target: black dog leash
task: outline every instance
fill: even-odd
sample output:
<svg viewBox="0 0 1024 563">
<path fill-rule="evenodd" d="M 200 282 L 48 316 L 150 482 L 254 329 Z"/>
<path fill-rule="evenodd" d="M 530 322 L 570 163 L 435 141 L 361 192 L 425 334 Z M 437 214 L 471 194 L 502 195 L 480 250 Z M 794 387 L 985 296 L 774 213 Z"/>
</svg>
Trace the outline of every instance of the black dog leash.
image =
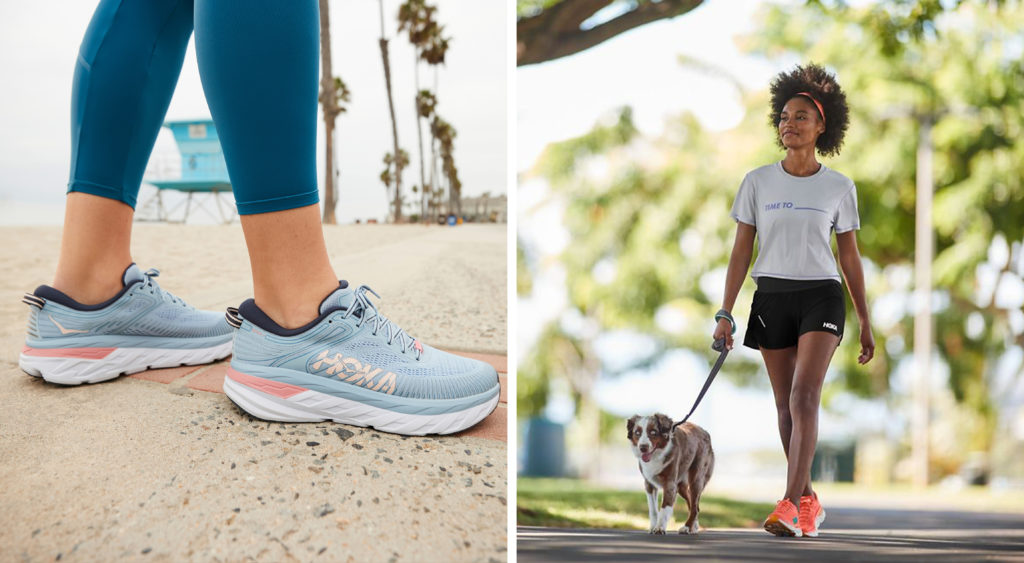
<svg viewBox="0 0 1024 563">
<path fill-rule="evenodd" d="M 714 341 L 712 345 L 713 350 L 720 352 L 719 356 L 712 368 L 708 377 L 693 406 L 687 415 L 680 421 L 673 424 L 672 429 L 672 433 L 679 426 L 685 423 L 695 410 L 703 398 L 724 363 L 729 351 L 725 344 L 725 338 Z M 716 320 L 720 318 L 725 318 L 731 322 L 733 333 L 735 333 L 736 325 L 730 314 L 721 309 L 715 316 Z"/>
</svg>

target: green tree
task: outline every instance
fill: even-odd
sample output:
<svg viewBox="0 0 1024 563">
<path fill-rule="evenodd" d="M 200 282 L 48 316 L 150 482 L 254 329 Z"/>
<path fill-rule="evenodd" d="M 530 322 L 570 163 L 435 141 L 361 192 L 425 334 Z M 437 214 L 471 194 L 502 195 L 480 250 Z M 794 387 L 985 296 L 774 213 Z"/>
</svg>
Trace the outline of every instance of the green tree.
<svg viewBox="0 0 1024 563">
<path fill-rule="evenodd" d="M 994 295 L 980 296 L 977 272 L 989 261 L 988 252 L 994 245 L 1007 245 L 1007 258 L 995 267 L 1001 280 L 1020 280 L 1022 265 L 1013 263 L 1009 246 L 1019 248 L 1024 234 L 1024 144 L 1019 133 L 1024 127 L 1024 69 L 1019 52 L 1024 15 L 1018 5 L 999 7 L 998 3 L 956 2 L 957 8 L 945 12 L 946 21 L 926 13 L 918 25 L 915 12 L 894 23 L 899 29 L 892 34 L 879 27 L 879 15 L 906 7 L 900 4 L 860 8 L 793 10 L 773 8 L 765 12 L 763 32 L 750 39 L 755 53 L 799 53 L 808 60 L 822 60 L 837 69 L 852 98 L 854 112 L 850 138 L 836 166 L 852 175 L 858 183 L 863 227 L 860 238 L 866 253 L 884 268 L 907 266 L 914 225 L 916 151 L 923 127 L 930 127 L 934 152 L 935 282 L 940 298 L 950 301 L 936 315 L 936 345 L 950 369 L 949 385 L 954 397 L 972 412 L 972 448 L 988 451 L 995 431 L 996 409 L 993 403 L 1002 390 L 992 387 L 995 363 L 1012 346 L 1024 346 L 1024 332 L 1011 322 L 1019 307 L 998 306 Z M 879 372 L 867 381 L 857 376 L 857 370 L 845 369 L 849 387 L 867 395 L 886 389 Z M 909 314 L 884 336 L 910 342 L 912 322 Z M 969 335 L 965 328 L 972 317 L 983 322 L 981 331 Z M 852 367 L 852 354 L 842 356 L 844 367 Z"/>
<path fill-rule="evenodd" d="M 399 149 L 397 158 L 390 152 L 386 153 L 383 158 L 384 170 L 380 173 L 380 178 L 387 188 L 399 185 L 399 181 L 394 176 L 400 176 L 409 163 L 409 154 L 403 149 Z M 391 213 L 391 220 L 398 223 L 401 219 L 404 200 L 400 193 L 395 193 Z"/>
<path fill-rule="evenodd" d="M 428 90 L 420 90 L 417 96 L 417 114 L 419 119 L 426 120 L 429 124 L 436 112 L 437 100 L 433 93 Z M 435 175 L 432 170 L 429 183 L 425 184 L 421 194 L 420 209 L 421 217 L 424 222 L 429 221 L 428 212 L 428 202 L 432 196 L 433 190 L 436 189 L 436 180 Z M 431 128 L 431 157 L 432 169 L 435 157 L 437 141 Z"/>
<path fill-rule="evenodd" d="M 435 113 L 431 126 L 431 133 L 438 141 L 442 163 L 442 170 L 447 181 L 449 199 L 447 212 L 461 215 L 461 189 L 462 185 L 458 175 L 458 170 L 454 158 L 454 140 L 456 132 L 453 126 Z"/>
<path fill-rule="evenodd" d="M 820 61 L 836 71 L 850 98 L 852 125 L 841 157 L 827 163 L 857 182 L 862 224 L 858 239 L 869 264 L 869 295 L 873 301 L 886 296 L 902 316 L 876 329 L 877 359 L 866 367 L 855 366 L 856 347 L 842 346 L 834 364 L 840 376 L 826 388 L 825 397 L 844 391 L 897 403 L 889 385 L 894 366 L 907 355 L 912 329 L 908 276 L 913 258 L 916 152 L 922 121 L 931 123 L 935 158 L 936 299 L 941 305 L 936 328 L 938 350 L 950 368 L 949 389 L 961 405 L 965 423 L 964 451 L 990 449 L 995 431 L 999 398 L 1007 389 L 994 387 L 994 365 L 1009 348 L 1024 346 L 1019 304 L 996 303 L 993 293 L 980 294 L 979 271 L 1012 285 L 1021 283 L 1024 230 L 1024 79 L 1020 49 L 1021 9 L 964 2 L 935 20 L 934 31 L 897 37 L 898 50 L 868 24 L 877 5 L 858 9 L 811 6 L 772 6 L 759 16 L 760 28 L 741 42 L 753 54 L 773 60 Z M 571 309 L 604 331 L 627 329 L 650 335 L 658 344 L 652 357 L 637 360 L 644 365 L 671 348 L 706 349 L 711 329 L 709 320 L 718 303 L 708 292 L 727 262 L 735 227 L 727 213 L 744 172 L 781 157 L 767 122 L 767 91 L 745 92 L 746 117 L 736 129 L 719 133 L 706 132 L 691 114 L 671 120 L 662 139 L 637 136 L 627 109 L 585 135 L 549 146 L 528 175 L 545 179 L 552 197 L 565 204 L 564 223 L 571 241 L 559 260 L 565 268 Z M 524 361 L 519 374 L 522 413 L 528 417 L 544 404 L 549 379 L 585 365 L 556 342 L 569 338 L 574 349 L 588 350 L 587 337 L 553 325 Z M 739 383 L 750 382 L 758 366 L 731 359 L 724 373 Z M 658 322 L 668 312 L 685 319 L 680 330 Z M 752 287 L 746 283 L 736 317 L 744 318 Z M 992 264 L 988 250 L 1002 248 L 1002 263 Z M 579 401 L 587 401 L 586 386 L 572 386 Z M 616 375 L 597 365 L 593 374 Z M 594 276 L 599 267 L 612 275 Z M 855 318 L 847 328 L 855 335 Z M 1019 372 L 1008 386 L 1024 378 Z"/>
<path fill-rule="evenodd" d="M 382 181 L 385 176 L 389 179 L 386 185 L 389 192 L 389 199 L 392 210 L 390 214 L 394 222 L 400 222 L 402 215 L 402 196 L 401 191 L 402 169 L 404 165 L 400 167 L 401 158 L 394 159 L 393 155 L 401 155 L 405 152 L 400 148 L 397 127 L 392 91 L 389 52 L 389 41 L 386 37 L 383 0 L 379 0 L 380 24 L 381 35 L 378 41 L 383 63 L 393 141 L 393 149 L 385 158 L 385 163 L 394 167 L 381 175 Z"/>
<path fill-rule="evenodd" d="M 407 0 L 399 6 L 398 17 L 398 30 L 407 32 L 407 38 L 414 48 L 414 81 L 417 94 L 415 102 L 418 146 L 419 150 L 419 158 L 420 186 L 423 186 L 421 201 L 425 199 L 430 190 L 427 184 L 425 169 L 425 156 L 422 134 L 422 118 L 420 99 L 420 84 L 419 65 L 424 51 L 431 40 L 431 36 L 439 33 L 439 27 L 434 18 L 436 11 L 436 6 L 431 6 L 424 0 Z"/>
</svg>

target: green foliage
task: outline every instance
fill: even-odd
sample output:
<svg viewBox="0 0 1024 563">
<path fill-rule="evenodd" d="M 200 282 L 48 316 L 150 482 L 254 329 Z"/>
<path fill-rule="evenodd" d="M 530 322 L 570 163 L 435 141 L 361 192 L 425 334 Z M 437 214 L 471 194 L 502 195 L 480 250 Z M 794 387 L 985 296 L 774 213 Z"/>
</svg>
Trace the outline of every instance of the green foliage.
<svg viewBox="0 0 1024 563">
<path fill-rule="evenodd" d="M 420 90 L 417 95 L 416 102 L 417 112 L 419 117 L 429 120 L 433 115 L 436 109 L 437 99 L 431 91 L 427 90 Z"/>
<path fill-rule="evenodd" d="M 1020 30 L 1024 22 L 1022 10 L 981 8 L 966 2 L 942 25 L 935 24 L 937 6 L 910 8 L 902 3 L 832 11 L 770 8 L 764 16 L 764 29 L 748 40 L 755 53 L 776 55 L 780 49 L 825 62 L 838 71 L 856 112 L 847 145 L 834 166 L 856 179 L 863 227 L 859 235 L 863 253 L 882 266 L 909 264 L 913 251 L 916 159 L 921 123 L 932 122 L 935 190 L 933 211 L 936 234 L 935 284 L 949 295 L 952 303 L 936 320 L 937 346 L 951 368 L 950 387 L 955 397 L 976 412 L 993 421 L 988 375 L 1009 343 L 1024 344 L 1020 334 L 1013 334 L 1005 320 L 1010 312 L 976 302 L 977 281 L 973 273 L 987 258 L 987 249 L 998 236 L 1011 242 L 1024 239 L 1024 141 L 1024 70 L 1020 55 Z M 907 9 L 906 18 L 927 20 L 935 33 L 914 33 L 891 37 L 872 27 L 879 14 Z M 890 362 L 883 362 L 864 373 L 843 369 L 850 389 L 872 396 L 887 389 L 881 383 Z M 980 339 L 963 337 L 967 316 L 976 311 L 992 318 Z M 883 346 L 887 337 L 899 336 L 910 343 L 913 319 L 908 316 L 902 324 L 877 332 Z M 852 367 L 853 347 L 847 347 L 841 365 Z M 900 41 L 897 50 L 887 38 Z"/>
<path fill-rule="evenodd" d="M 1015 2 L 996 8 L 965 1 L 938 14 L 931 3 L 915 8 L 907 2 L 890 2 L 857 9 L 841 5 L 771 6 L 759 16 L 760 28 L 740 42 L 751 54 L 774 59 L 821 63 L 837 73 L 851 105 L 851 125 L 841 156 L 825 163 L 852 178 L 857 183 L 862 227 L 857 236 L 868 266 L 869 302 L 887 294 L 907 296 L 911 286 L 894 280 L 913 266 L 917 160 L 923 122 L 932 124 L 935 240 L 934 284 L 949 303 L 936 317 L 937 348 L 951 369 L 949 385 L 954 397 L 973 414 L 971 423 L 982 435 L 977 445 L 987 448 L 997 420 L 991 384 L 995 361 L 1011 346 L 1024 346 L 1024 336 L 1011 328 L 1010 311 L 978 298 L 978 268 L 992 266 L 1004 275 L 1020 278 L 1019 262 L 985 266 L 988 248 L 999 239 L 1021 251 L 1024 227 L 1024 71 L 1020 29 L 1024 29 L 1024 13 Z M 671 121 L 662 139 L 640 138 L 626 109 L 597 125 L 587 135 L 550 145 L 531 172 L 546 179 L 554 196 L 566 204 L 564 223 L 572 240 L 560 259 L 566 269 L 570 305 L 605 331 L 626 328 L 656 337 L 661 351 L 680 346 L 703 351 L 709 338 L 711 315 L 718 307 L 704 291 L 704 281 L 727 264 L 735 227 L 727 213 L 744 172 L 783 157 L 763 119 L 768 110 L 765 91 L 746 94 L 747 116 L 735 130 L 710 134 L 689 114 Z M 858 327 L 855 315 L 848 315 L 847 338 L 833 362 L 840 376 L 825 396 L 841 389 L 866 397 L 888 397 L 892 367 L 910 351 L 914 314 L 908 309 L 896 324 L 875 325 L 876 359 L 867 366 L 856 365 Z M 588 343 L 553 327 L 523 363 L 534 378 L 557 377 L 583 367 L 588 357 L 559 353 L 558 339 L 574 340 L 576 349 L 586 350 Z M 749 383 L 758 367 L 731 360 L 723 375 Z M 654 320 L 666 308 L 686 318 L 683 329 L 667 331 Z M 874 28 L 884 12 L 901 13 L 922 25 L 897 20 L 900 32 Z M 967 337 L 964 326 L 972 313 L 986 319 L 980 335 Z M 745 318 L 752 288 L 747 283 L 737 302 L 736 318 Z M 534 409 L 545 380 L 537 379 L 525 388 L 534 393 L 527 406 Z M 572 384 L 585 400 L 587 386 Z"/>
<path fill-rule="evenodd" d="M 613 148 L 623 146 L 635 137 L 637 130 L 632 119 L 632 108 L 624 107 L 619 110 L 613 122 L 599 124 L 585 135 L 551 145 L 541 156 L 533 171 L 554 181 L 566 180 L 572 177 L 576 171 L 576 163 L 585 157 L 603 153 Z"/>
<path fill-rule="evenodd" d="M 586 527 L 647 530 L 648 525 L 647 502 L 639 475 L 636 489 L 632 491 L 611 490 L 581 481 L 566 479 L 519 478 L 517 482 L 517 525 L 560 527 Z M 765 516 L 773 507 L 769 504 L 740 501 L 703 495 L 700 504 L 700 522 L 702 527 L 715 528 L 758 527 Z M 677 498 L 675 525 L 681 525 L 686 509 L 685 501 Z"/>
<path fill-rule="evenodd" d="M 839 18 L 850 18 L 852 13 L 862 28 L 873 36 L 875 42 L 879 44 L 883 54 L 892 57 L 902 54 L 904 47 L 911 43 L 919 43 L 940 38 L 937 22 L 944 14 L 955 12 L 964 4 L 998 7 L 1010 3 L 1003 0 L 892 0 L 876 3 L 867 10 L 852 11 L 845 0 L 808 0 L 807 5 L 833 14 Z"/>
<path fill-rule="evenodd" d="M 408 153 L 403 149 L 399 149 L 399 157 L 396 159 L 391 152 L 386 153 L 382 160 L 385 167 L 380 176 L 381 181 L 385 184 L 386 189 L 390 190 L 396 177 L 400 177 L 403 170 L 410 163 Z"/>
<path fill-rule="evenodd" d="M 516 245 L 517 267 L 517 275 L 516 279 L 517 287 L 517 295 L 529 294 L 532 290 L 532 277 L 527 264 L 525 254 L 521 243 Z"/>
<path fill-rule="evenodd" d="M 547 403 L 549 388 L 549 380 L 553 377 L 571 377 L 572 373 L 577 371 L 585 364 L 587 355 L 580 341 L 568 335 L 555 323 L 546 327 L 529 355 L 517 366 L 517 417 L 526 418 L 540 415 Z"/>
</svg>

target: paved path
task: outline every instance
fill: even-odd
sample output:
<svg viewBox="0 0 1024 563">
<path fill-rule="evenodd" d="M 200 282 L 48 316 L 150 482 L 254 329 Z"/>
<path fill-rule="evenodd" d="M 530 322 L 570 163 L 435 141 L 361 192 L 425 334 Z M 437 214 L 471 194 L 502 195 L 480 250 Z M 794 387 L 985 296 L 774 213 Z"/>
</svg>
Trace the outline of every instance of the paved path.
<svg viewBox="0 0 1024 563">
<path fill-rule="evenodd" d="M 51 279 L 60 230 L 40 227 L 26 229 L 0 228 L 0 317 L 0 561 L 423 561 L 503 561 L 507 559 L 507 461 L 505 388 L 496 413 L 472 429 L 455 436 L 404 437 L 341 424 L 281 424 L 254 419 L 238 409 L 219 390 L 227 364 L 155 370 L 94 385 L 59 387 L 25 375 L 17 366 L 27 313 L 20 294 Z M 329 250 L 339 275 L 357 284 L 366 283 L 382 294 L 381 311 L 428 344 L 487 360 L 505 373 L 506 239 L 504 225 L 470 225 L 453 229 L 410 226 L 356 226 L 326 228 Z M 132 248 L 140 266 L 161 268 L 160 285 L 202 308 L 221 310 L 252 295 L 248 267 L 239 226 L 136 225 Z"/>
<path fill-rule="evenodd" d="M 758 529 L 707 529 L 697 536 L 678 535 L 652 536 L 645 532 L 601 529 L 570 529 L 519 527 L 517 535 L 517 561 L 522 562 L 554 561 L 565 562 L 676 561 L 683 556 L 698 561 L 819 561 L 842 562 L 881 561 L 947 562 L 960 561 L 1024 561 L 1024 514 L 998 514 L 974 512 L 827 508 L 830 512 L 819 538 L 781 538 L 772 536 Z"/>
</svg>

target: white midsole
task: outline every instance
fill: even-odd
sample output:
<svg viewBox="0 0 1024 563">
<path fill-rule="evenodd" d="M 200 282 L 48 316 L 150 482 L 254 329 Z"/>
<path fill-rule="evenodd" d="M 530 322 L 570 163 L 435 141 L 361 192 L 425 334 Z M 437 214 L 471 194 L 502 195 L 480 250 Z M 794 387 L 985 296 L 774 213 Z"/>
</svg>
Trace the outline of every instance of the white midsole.
<svg viewBox="0 0 1024 563">
<path fill-rule="evenodd" d="M 101 359 L 38 356 L 22 353 L 19 358 L 19 365 L 23 371 L 52 383 L 67 385 L 78 385 L 84 383 L 94 383 L 115 378 L 122 374 L 131 374 L 151 369 L 203 364 L 224 358 L 231 354 L 232 342 L 231 340 L 212 347 L 193 349 L 129 348 L 117 348 Z"/>
<path fill-rule="evenodd" d="M 371 406 L 360 402 L 310 390 L 303 391 L 286 399 L 260 391 L 232 379 L 230 375 L 224 379 L 224 392 L 233 401 L 250 414 L 261 419 L 286 422 L 317 422 L 325 420 L 365 427 L 369 426 L 382 431 L 406 435 L 449 434 L 469 428 L 485 418 L 495 409 L 499 398 L 498 393 L 490 400 L 461 411 L 432 415 L 406 414 Z"/>
</svg>

